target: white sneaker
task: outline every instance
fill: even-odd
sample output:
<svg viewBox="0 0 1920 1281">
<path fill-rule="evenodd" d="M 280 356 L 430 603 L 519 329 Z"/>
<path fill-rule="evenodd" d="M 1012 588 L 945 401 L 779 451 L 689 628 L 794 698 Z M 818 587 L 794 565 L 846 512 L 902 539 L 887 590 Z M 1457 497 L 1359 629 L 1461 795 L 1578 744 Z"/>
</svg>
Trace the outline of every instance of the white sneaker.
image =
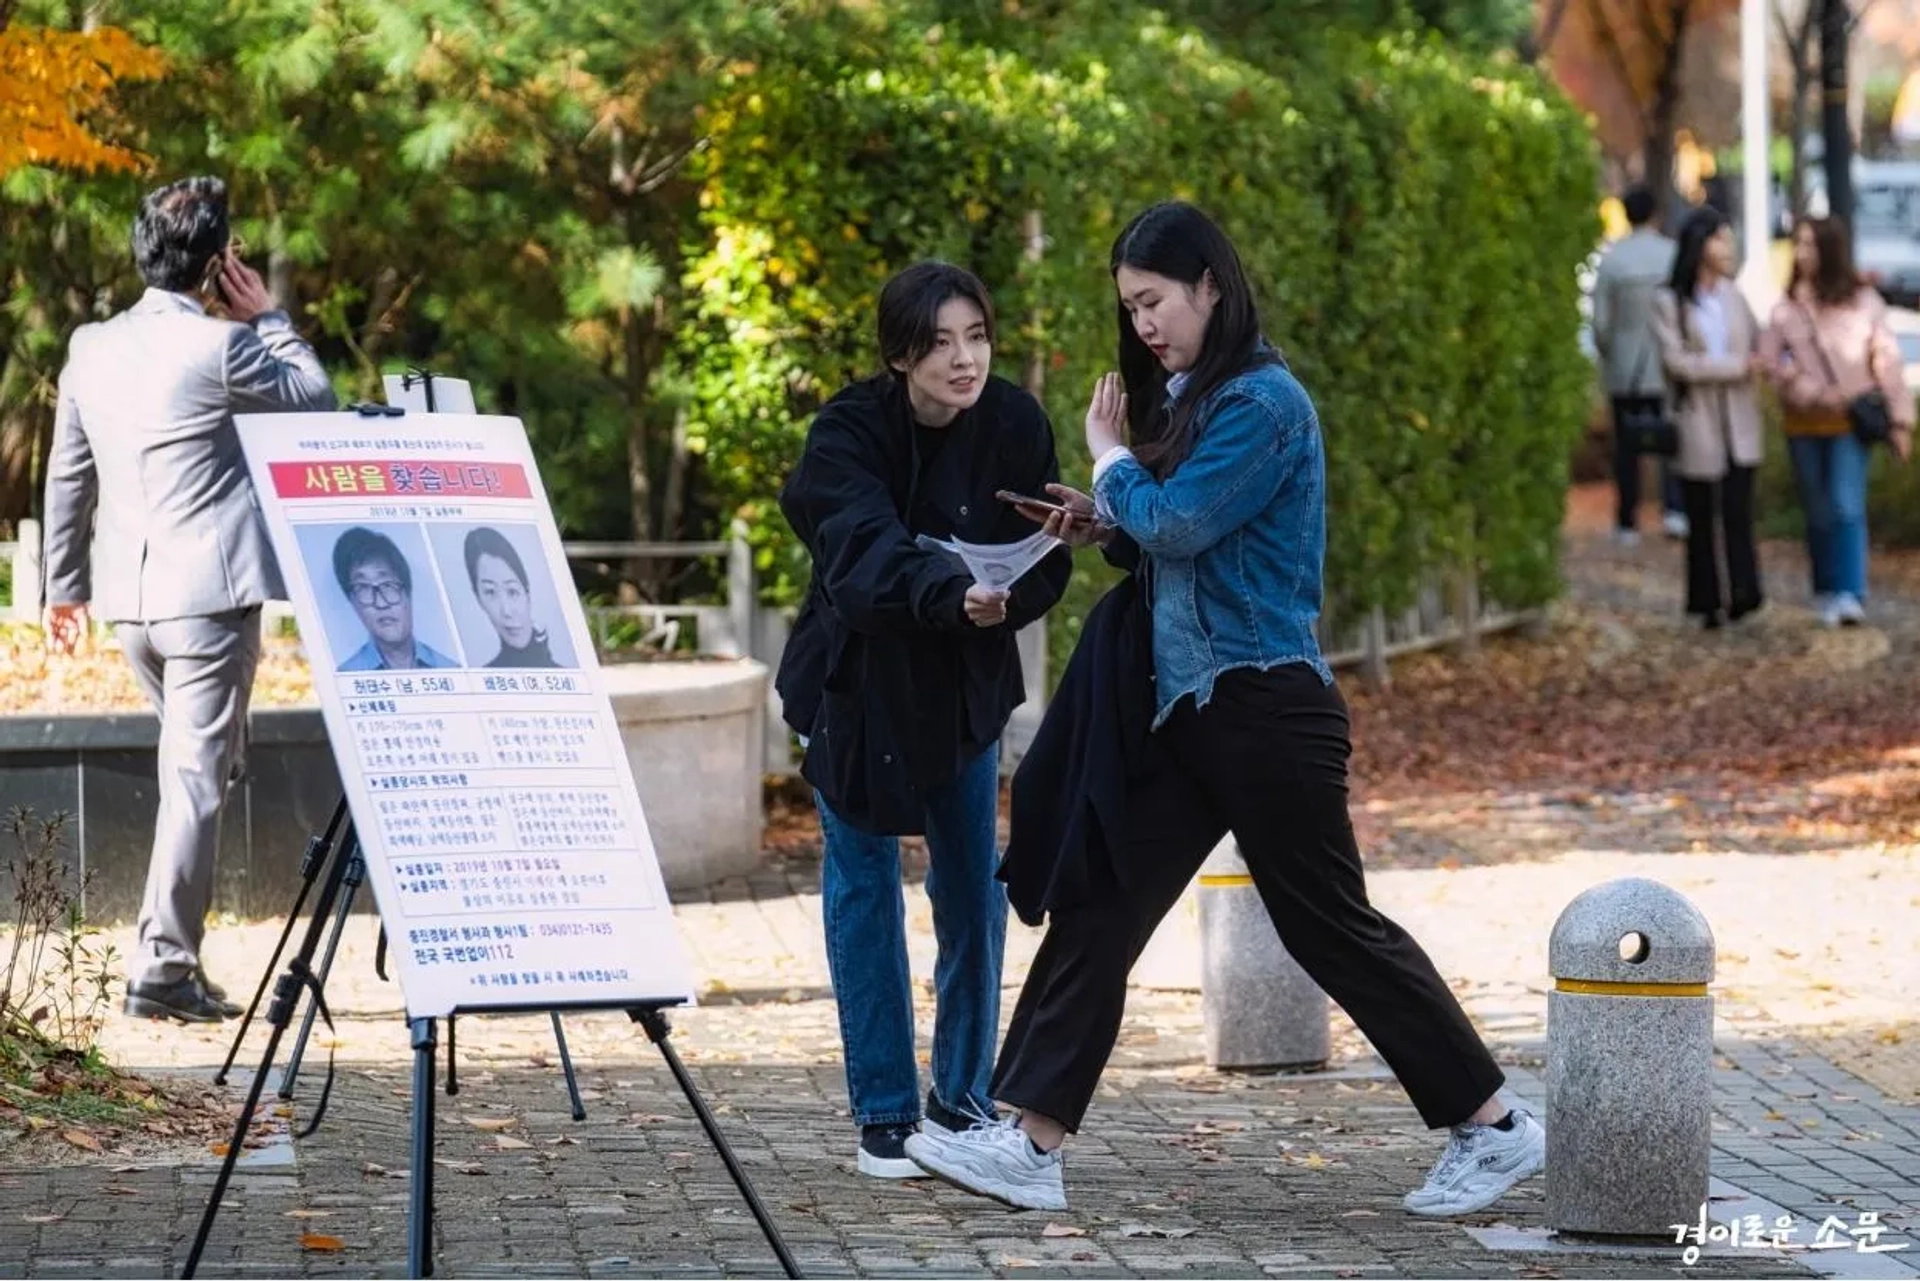
<svg viewBox="0 0 1920 1281">
<path fill-rule="evenodd" d="M 1838 628 L 1842 623 L 1842 595 L 1826 596 L 1819 607 L 1819 618 L 1822 626 L 1829 629 Z"/>
<path fill-rule="evenodd" d="M 1831 604 L 1837 616 L 1838 624 L 1842 626 L 1858 626 L 1865 623 L 1865 614 L 1862 602 L 1851 593 L 1838 593 Z"/>
<path fill-rule="evenodd" d="M 1637 547 L 1640 541 L 1640 534 L 1633 528 L 1616 528 L 1614 535 L 1614 541 L 1621 548 L 1629 549 Z"/>
<path fill-rule="evenodd" d="M 1402 1204 L 1413 1214 L 1438 1217 L 1469 1214 L 1486 1208 L 1523 1179 L 1541 1171 L 1545 1165 L 1546 1138 L 1544 1129 L 1527 1111 L 1512 1109 L 1515 1124 L 1505 1132 L 1492 1125 L 1470 1124 L 1453 1127 L 1446 1148 L 1422 1187 L 1406 1195 Z"/>
<path fill-rule="evenodd" d="M 1669 539 L 1683 540 L 1688 537 L 1690 529 L 1689 518 L 1684 512 L 1668 511 L 1663 516 L 1663 531 Z"/>
<path fill-rule="evenodd" d="M 961 1133 L 919 1133 L 905 1140 L 905 1153 L 920 1169 L 964 1191 L 989 1198 L 1015 1208 L 1057 1211 L 1067 1209 L 1063 1178 L 1063 1154 L 1058 1150 L 1041 1153 L 1012 1119 L 989 1125 L 980 1125 Z"/>
</svg>

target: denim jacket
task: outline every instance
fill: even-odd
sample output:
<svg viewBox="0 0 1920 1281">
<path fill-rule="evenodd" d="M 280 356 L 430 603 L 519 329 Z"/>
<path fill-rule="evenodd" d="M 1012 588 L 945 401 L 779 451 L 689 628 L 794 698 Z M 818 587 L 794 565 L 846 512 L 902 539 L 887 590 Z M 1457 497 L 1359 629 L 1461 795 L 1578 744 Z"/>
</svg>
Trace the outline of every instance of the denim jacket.
<svg viewBox="0 0 1920 1281">
<path fill-rule="evenodd" d="M 1153 650 L 1157 696 L 1155 729 L 1188 694 L 1204 707 L 1220 674 L 1231 669 L 1309 663 L 1326 684 L 1334 679 L 1319 650 L 1315 629 L 1322 602 L 1325 531 L 1325 462 L 1317 415 L 1307 392 L 1283 364 L 1273 363 L 1248 370 L 1218 387 L 1198 408 L 1199 428 L 1193 451 L 1163 483 L 1124 450 L 1103 458 L 1093 487 L 1098 506 L 1147 556 L 1153 584 Z"/>
</svg>

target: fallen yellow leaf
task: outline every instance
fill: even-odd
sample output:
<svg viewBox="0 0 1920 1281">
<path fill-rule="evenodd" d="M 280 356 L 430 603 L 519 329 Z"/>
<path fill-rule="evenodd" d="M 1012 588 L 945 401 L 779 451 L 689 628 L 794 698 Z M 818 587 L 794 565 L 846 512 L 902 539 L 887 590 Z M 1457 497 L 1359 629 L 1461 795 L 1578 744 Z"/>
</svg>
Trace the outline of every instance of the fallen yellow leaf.
<svg viewBox="0 0 1920 1281">
<path fill-rule="evenodd" d="M 528 1149 L 533 1146 L 530 1142 L 508 1135 L 496 1135 L 495 1144 L 498 1150 L 513 1150 Z"/>
<path fill-rule="evenodd" d="M 477 1129 L 487 1132 L 496 1132 L 511 1129 L 519 1123 L 517 1118 L 511 1117 L 467 1117 L 468 1124 Z"/>
<path fill-rule="evenodd" d="M 1080 1237 L 1087 1235 L 1086 1230 L 1076 1226 L 1053 1223 L 1048 1223 L 1044 1228 L 1041 1235 L 1046 1238 L 1057 1238 Z"/>
<path fill-rule="evenodd" d="M 75 1129 L 69 1129 L 61 1131 L 61 1137 L 72 1146 L 98 1153 L 104 1150 L 99 1140 L 87 1132 Z"/>
<path fill-rule="evenodd" d="M 345 1246 L 341 1238 L 329 1235 L 310 1233 L 303 1233 L 300 1239 L 303 1249 L 315 1252 L 338 1252 L 344 1250 Z"/>
</svg>

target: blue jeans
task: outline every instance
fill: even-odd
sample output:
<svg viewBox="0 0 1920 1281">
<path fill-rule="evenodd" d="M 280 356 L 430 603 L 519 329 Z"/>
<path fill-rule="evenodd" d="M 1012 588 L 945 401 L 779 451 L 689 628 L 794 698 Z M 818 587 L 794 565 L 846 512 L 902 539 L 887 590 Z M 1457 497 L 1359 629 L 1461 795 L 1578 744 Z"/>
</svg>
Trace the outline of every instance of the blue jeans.
<svg viewBox="0 0 1920 1281">
<path fill-rule="evenodd" d="M 837 1003 L 850 1106 L 858 1125 L 916 1122 L 922 1115 L 898 838 L 869 834 L 847 825 L 816 792 L 824 839 L 822 905 L 829 967 Z M 997 872 L 998 745 L 983 752 L 951 783 L 929 795 L 926 808 L 930 864 L 924 885 L 932 907 L 937 949 L 931 1083 L 938 1100 L 949 1109 L 988 1112 L 988 1084 L 997 1036 L 1007 898 Z"/>
<path fill-rule="evenodd" d="M 1869 451 L 1849 433 L 1831 436 L 1792 436 L 1788 438 L 1790 456 L 1804 512 L 1813 588 L 1816 595 L 1848 593 L 1865 600 L 1868 559 L 1866 504 Z"/>
</svg>

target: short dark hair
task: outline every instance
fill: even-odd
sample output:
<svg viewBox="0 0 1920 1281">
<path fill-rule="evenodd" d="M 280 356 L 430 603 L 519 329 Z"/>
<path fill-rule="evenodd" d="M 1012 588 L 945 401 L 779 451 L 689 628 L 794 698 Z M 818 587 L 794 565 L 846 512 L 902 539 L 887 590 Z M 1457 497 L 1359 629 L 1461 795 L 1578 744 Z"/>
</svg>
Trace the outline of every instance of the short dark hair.
<svg viewBox="0 0 1920 1281">
<path fill-rule="evenodd" d="M 478 560 L 483 556 L 492 556 L 505 562 L 519 579 L 524 589 L 530 584 L 522 558 L 508 539 L 496 529 L 489 527 L 478 527 L 468 533 L 464 542 L 464 556 L 471 586 L 477 591 Z"/>
<path fill-rule="evenodd" d="M 1631 187 L 1623 194 L 1622 201 L 1625 216 L 1632 227 L 1642 227 L 1653 221 L 1657 212 L 1657 203 L 1651 190 L 1641 184 Z"/>
<path fill-rule="evenodd" d="M 398 547 L 389 537 L 363 527 L 353 527 L 340 537 L 333 551 L 333 567 L 342 592 L 350 597 L 352 593 L 351 578 L 354 568 L 370 563 L 383 563 L 393 571 L 403 588 L 410 596 L 412 587 L 410 566 Z"/>
<path fill-rule="evenodd" d="M 188 292 L 200 287 L 212 259 L 224 250 L 230 239 L 226 186 L 219 178 L 196 176 L 171 183 L 146 195 L 133 225 L 132 246 L 137 269 L 149 287 L 175 292 Z"/>
<path fill-rule="evenodd" d="M 988 341 L 994 341 L 995 319 L 991 298 L 984 284 L 972 273 L 948 263 L 930 260 L 911 265 L 891 278 L 882 289 L 877 310 L 878 339 L 882 361 L 888 370 L 897 371 L 901 365 L 912 367 L 932 352 L 937 338 L 939 309 L 948 301 L 960 297 L 975 303 L 984 317 Z"/>
</svg>

